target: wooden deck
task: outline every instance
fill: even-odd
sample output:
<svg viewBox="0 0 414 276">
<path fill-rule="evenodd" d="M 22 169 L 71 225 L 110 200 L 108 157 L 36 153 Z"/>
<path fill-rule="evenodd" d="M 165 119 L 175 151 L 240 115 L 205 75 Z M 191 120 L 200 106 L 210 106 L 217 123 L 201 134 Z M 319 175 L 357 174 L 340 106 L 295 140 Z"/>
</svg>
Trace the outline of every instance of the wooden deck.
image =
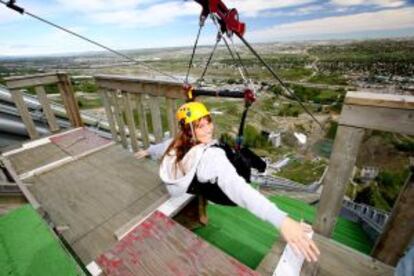
<svg viewBox="0 0 414 276">
<path fill-rule="evenodd" d="M 52 136 L 43 141 L 34 142 L 35 146 L 29 146 L 6 155 L 18 175 L 34 197 L 50 217 L 51 221 L 61 229 L 66 229 L 62 234 L 83 262 L 87 264 L 117 241 L 114 232 L 144 211 L 161 197 L 168 193 L 158 177 L 157 165 L 150 160 L 140 161 L 136 160 L 131 153 L 114 144 L 109 140 L 100 137 L 82 127 L 65 133 Z"/>
</svg>

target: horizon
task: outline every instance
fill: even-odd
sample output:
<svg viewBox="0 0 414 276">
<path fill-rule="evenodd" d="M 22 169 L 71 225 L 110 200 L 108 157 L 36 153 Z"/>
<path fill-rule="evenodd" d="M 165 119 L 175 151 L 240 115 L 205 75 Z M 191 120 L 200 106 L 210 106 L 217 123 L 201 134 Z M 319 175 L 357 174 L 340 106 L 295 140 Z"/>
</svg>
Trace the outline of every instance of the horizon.
<svg viewBox="0 0 414 276">
<path fill-rule="evenodd" d="M 302 40 L 263 42 L 256 42 L 251 45 L 272 45 L 279 44 L 283 45 L 298 44 L 305 44 L 322 43 L 331 42 L 332 44 L 341 43 L 348 44 L 357 42 L 378 41 L 395 41 L 414 40 L 414 35 L 410 36 L 412 35 L 403 37 L 399 36 L 394 37 L 362 38 L 338 39 L 333 38 L 331 39 L 306 40 Z M 7 56 L 2 56 L 0 53 L 0 60 L 13 59 L 21 59 L 52 58 L 65 58 L 85 56 L 100 55 L 112 55 L 116 58 L 118 56 L 104 49 L 100 50 L 93 50 L 81 52 L 51 53 L 47 53 L 36 55 Z M 138 51 L 136 52 L 150 50 L 159 51 L 171 49 L 192 49 L 192 45 L 186 45 L 182 46 L 171 46 L 152 48 L 146 48 L 114 49 L 117 51 L 123 52 Z M 198 45 L 199 48 L 203 47 L 205 48 L 214 46 L 211 44 L 204 44 L 202 45 Z M 218 47 L 225 47 L 223 44 Z M 123 61 L 128 63 L 128 60 Z"/>
<path fill-rule="evenodd" d="M 414 37 L 414 1 L 384 0 L 292 0 L 283 2 L 271 0 L 224 0 L 229 8 L 236 7 L 239 11 L 241 21 L 247 24 L 246 39 L 255 44 L 262 43 L 286 43 L 322 41 L 389 39 L 401 39 Z M 15 3 L 31 12 L 114 49 L 122 51 L 192 47 L 198 28 L 198 17 L 202 7 L 192 1 L 170 0 L 166 1 L 154 0 L 130 0 L 119 2 L 100 0 L 86 2 L 74 0 L 69 3 L 63 0 L 28 0 Z M 69 56 L 104 52 L 100 48 L 57 30 L 26 15 L 22 16 L 0 4 L 0 32 L 6 37 L 0 46 L 0 58 Z M 215 43 L 215 32 L 213 24 L 208 20 L 201 36 L 200 45 L 209 46 Z"/>
</svg>

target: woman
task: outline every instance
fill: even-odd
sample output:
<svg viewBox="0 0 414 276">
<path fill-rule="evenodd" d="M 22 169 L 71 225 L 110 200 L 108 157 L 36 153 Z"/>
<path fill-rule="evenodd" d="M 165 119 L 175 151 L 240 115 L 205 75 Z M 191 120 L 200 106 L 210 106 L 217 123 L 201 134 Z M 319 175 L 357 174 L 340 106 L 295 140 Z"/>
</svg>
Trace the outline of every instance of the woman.
<svg viewBox="0 0 414 276">
<path fill-rule="evenodd" d="M 279 209 L 265 197 L 246 183 L 245 179 L 239 175 L 234 167 L 228 159 L 223 149 L 214 145 L 217 143 L 213 138 L 214 127 L 209 112 L 201 102 L 189 102 L 180 107 L 177 112 L 177 117 L 181 130 L 174 140 L 168 141 L 169 145 L 162 157 L 160 169 L 160 176 L 172 196 L 179 196 L 185 193 L 200 193 L 216 203 L 227 205 L 237 205 L 247 209 L 261 219 L 269 222 L 279 229 L 284 238 L 296 252 L 301 252 L 308 261 L 316 261 L 319 251 L 314 242 L 306 236 L 312 230 L 309 225 L 297 222 L 288 217 L 286 213 Z M 158 153 L 163 146 L 162 144 L 157 147 Z"/>
</svg>

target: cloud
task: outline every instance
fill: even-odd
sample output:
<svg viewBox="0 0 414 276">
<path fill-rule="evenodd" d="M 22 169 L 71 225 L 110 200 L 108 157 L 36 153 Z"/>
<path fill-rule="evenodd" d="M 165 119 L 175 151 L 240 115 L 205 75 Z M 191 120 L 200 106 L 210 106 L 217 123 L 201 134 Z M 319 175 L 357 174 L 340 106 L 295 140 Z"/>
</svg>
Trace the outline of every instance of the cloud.
<svg viewBox="0 0 414 276">
<path fill-rule="evenodd" d="M 28 56 L 39 55 L 62 54 L 70 52 L 101 51 L 103 50 L 98 47 L 74 37 L 71 35 L 56 29 L 50 29 L 30 38 L 30 43 L 26 37 L 19 37 L 12 40 L 5 40 L 0 47 L 0 56 Z M 110 38 L 101 36 L 95 38 L 104 44 L 109 45 L 116 45 L 116 41 Z M 85 32 L 86 28 L 78 26 L 70 26 L 67 28 L 77 33 Z"/>
<path fill-rule="evenodd" d="M 120 1 L 104 0 L 90 0 L 86 1 L 82 0 L 73 0 L 69 1 L 65 0 L 57 0 L 56 3 L 66 10 L 77 11 L 85 13 L 101 11 L 111 11 L 128 10 L 135 9 L 140 6 L 161 2 L 161 0 L 124 0 Z"/>
<path fill-rule="evenodd" d="M 311 3 L 317 1 L 313 0 L 283 0 L 285 1 L 277 0 L 227 0 L 226 4 L 228 8 L 237 8 L 238 11 L 245 16 L 256 17 L 260 15 L 260 12 L 267 11 L 273 9 L 278 9 L 291 7 L 298 6 Z"/>
<path fill-rule="evenodd" d="M 164 25 L 173 21 L 179 17 L 190 15 L 194 15 L 196 20 L 201 11 L 201 7 L 194 2 L 166 2 L 153 5 L 143 9 L 125 10 L 102 12 L 95 13 L 89 16 L 98 23 L 103 23 L 116 24 L 125 27 L 130 27 L 134 28 L 139 27 L 150 27 Z"/>
<path fill-rule="evenodd" d="M 332 0 L 331 2 L 336 5 L 343 6 L 349 6 L 368 5 L 372 5 L 387 8 L 389 8 L 394 7 L 392 8 L 399 7 L 405 5 L 405 1 L 397 0 Z"/>
<path fill-rule="evenodd" d="M 176 0 L 172 1 L 152 0 L 128 0 L 120 1 L 98 0 L 85 1 L 81 0 L 73 0 L 69 1 L 63 0 L 57 0 L 63 10 L 84 12 L 86 16 L 96 23 L 103 24 L 115 24 L 122 27 L 150 27 L 164 25 L 170 23 L 178 18 L 191 15 L 196 20 L 201 11 L 201 6 L 194 1 L 190 1 Z M 227 0 L 226 5 L 230 8 L 236 8 L 243 16 L 252 17 L 256 17 L 262 13 L 274 9 L 278 9 L 302 5 L 314 2 L 317 0 L 287 0 L 283 1 L 277 0 Z"/>
<path fill-rule="evenodd" d="M 273 41 L 277 39 L 301 37 L 316 38 L 320 35 L 331 34 L 351 33 L 369 31 L 389 31 L 401 29 L 407 29 L 412 28 L 414 34 L 414 7 L 386 10 L 349 15 L 329 17 L 279 25 L 249 33 L 249 39 L 256 41 Z"/>
</svg>

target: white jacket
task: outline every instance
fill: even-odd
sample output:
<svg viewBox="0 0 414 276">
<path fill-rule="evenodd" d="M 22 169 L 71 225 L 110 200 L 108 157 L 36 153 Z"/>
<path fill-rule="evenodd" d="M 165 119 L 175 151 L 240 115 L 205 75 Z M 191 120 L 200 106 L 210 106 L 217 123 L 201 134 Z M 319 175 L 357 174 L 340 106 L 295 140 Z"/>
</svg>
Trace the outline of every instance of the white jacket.
<svg viewBox="0 0 414 276">
<path fill-rule="evenodd" d="M 195 175 L 201 183 L 205 183 L 205 185 L 209 185 L 216 182 L 223 192 L 234 202 L 238 205 L 245 208 L 258 217 L 272 224 L 279 229 L 283 220 L 286 216 L 286 213 L 282 211 L 274 204 L 247 183 L 242 177 L 237 174 L 236 170 L 226 156 L 225 152 L 220 148 L 210 146 L 217 142 L 214 141 L 208 144 L 200 144 L 192 148 L 184 157 L 181 162 L 182 170 L 176 168 L 175 163 L 176 155 L 166 155 L 161 164 L 160 169 L 160 176 L 162 180 L 166 185 L 168 190 L 172 196 L 180 196 L 186 192 Z"/>
</svg>

